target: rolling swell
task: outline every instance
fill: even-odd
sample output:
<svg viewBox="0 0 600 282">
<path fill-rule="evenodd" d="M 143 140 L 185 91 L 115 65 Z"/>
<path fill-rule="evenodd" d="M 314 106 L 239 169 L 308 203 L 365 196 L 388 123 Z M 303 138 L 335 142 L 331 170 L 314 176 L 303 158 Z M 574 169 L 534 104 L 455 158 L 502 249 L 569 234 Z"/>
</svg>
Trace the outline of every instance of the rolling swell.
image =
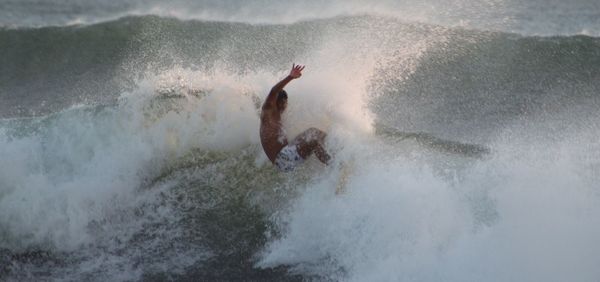
<svg viewBox="0 0 600 282">
<path fill-rule="evenodd" d="M 164 70 L 176 66 L 193 66 L 204 70 L 211 69 L 215 64 L 229 61 L 241 70 L 266 64 L 272 66 L 287 63 L 294 54 L 305 48 L 307 35 L 311 33 L 310 26 L 273 26 L 267 27 L 228 23 L 187 21 L 151 16 L 124 18 L 116 21 L 85 26 L 51 27 L 35 29 L 0 30 L 0 48 L 2 64 L 0 68 L 0 96 L 9 103 L 0 109 L 0 115 L 5 116 L 42 114 L 50 109 L 56 111 L 79 102 L 105 102 L 115 98 L 125 89 L 134 88 L 135 80 L 149 72 Z"/>
<path fill-rule="evenodd" d="M 419 67 L 407 77 L 389 79 L 380 96 L 372 102 L 378 110 L 379 118 L 391 123 L 401 120 L 402 127 L 408 131 L 424 130 L 446 138 L 477 142 L 486 142 L 490 134 L 516 120 L 531 120 L 536 116 L 557 114 L 576 108 L 583 115 L 593 113 L 600 104 L 598 96 L 600 90 L 600 39 L 586 36 L 558 37 L 524 37 L 512 34 L 478 32 L 459 30 L 453 30 L 444 44 L 431 49 L 419 62 Z M 382 73 L 396 72 L 392 67 Z M 589 106 L 584 109 L 578 108 L 585 104 Z"/>
<path fill-rule="evenodd" d="M 125 89 L 132 89 L 140 77 L 179 66 L 209 71 L 218 65 L 241 71 L 261 69 L 276 70 L 296 58 L 319 49 L 323 42 L 342 35 L 356 33 L 358 37 L 381 42 L 383 47 L 393 50 L 395 43 L 404 44 L 411 40 L 432 37 L 445 38 L 426 50 L 414 73 L 401 79 L 391 77 L 395 72 L 403 72 L 386 63 L 374 79 L 375 88 L 392 95 L 393 105 L 400 103 L 418 104 L 413 97 L 426 95 L 431 102 L 426 113 L 443 108 L 454 108 L 455 112 L 445 113 L 450 116 L 484 115 L 496 109 L 495 115 L 512 114 L 541 107 L 540 97 L 556 95 L 545 90 L 564 88 L 565 92 L 577 92 L 574 96 L 589 95 L 590 91 L 572 88 L 582 84 L 597 90 L 600 39 L 586 36 L 554 37 L 525 37 L 513 34 L 483 32 L 404 23 L 395 19 L 366 16 L 345 17 L 296 23 L 291 25 L 253 25 L 233 23 L 189 21 L 151 16 L 121 18 L 115 21 L 85 26 L 49 27 L 34 29 L 0 29 L 0 50 L 2 63 L 0 67 L 0 95 L 6 103 L 0 108 L 0 117 L 38 115 L 62 109 L 77 103 L 106 103 L 114 100 Z M 422 116 L 390 116 L 414 120 L 421 118 Z M 398 59 L 396 54 L 388 58 L 378 58 L 383 61 Z M 356 53 L 370 53 L 370 49 L 356 49 Z M 460 107 L 445 107 L 440 105 L 449 103 Z M 411 121 L 413 129 L 423 125 Z"/>
<path fill-rule="evenodd" d="M 31 115 L 45 107 L 40 106 L 39 101 L 46 101 L 50 109 L 59 110 L 65 106 L 78 101 L 78 96 L 92 96 L 93 89 L 97 89 L 101 92 L 110 93 L 115 86 L 116 67 L 124 58 L 124 52 L 132 35 L 139 31 L 140 26 L 126 21 L 101 24 L 85 27 L 49 27 L 37 29 L 9 29 L 0 31 L 0 49 L 3 53 L 0 71 L 2 88 L 0 94 L 2 98 L 11 101 L 11 106 L 2 109 L 3 116 L 20 114 Z M 13 108 L 18 108 L 17 112 L 9 112 Z"/>
</svg>

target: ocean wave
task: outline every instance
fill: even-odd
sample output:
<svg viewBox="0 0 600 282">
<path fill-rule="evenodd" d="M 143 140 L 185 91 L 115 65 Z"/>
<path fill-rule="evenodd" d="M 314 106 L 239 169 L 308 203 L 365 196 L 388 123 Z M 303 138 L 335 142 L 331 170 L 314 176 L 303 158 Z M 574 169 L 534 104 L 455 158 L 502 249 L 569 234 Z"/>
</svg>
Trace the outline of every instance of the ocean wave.
<svg viewBox="0 0 600 282">
<path fill-rule="evenodd" d="M 4 99 L 0 127 L 0 279 L 15 280 L 241 280 L 427 281 L 588 280 L 598 277 L 599 200 L 597 191 L 599 160 L 598 38 L 586 36 L 539 37 L 410 23 L 387 17 L 359 16 L 322 19 L 282 25 L 256 25 L 142 16 L 93 25 L 0 31 L 1 74 L 0 93 Z M 311 159 L 290 175 L 278 173 L 263 153 L 258 136 L 260 106 L 269 89 L 295 62 L 307 65 L 302 78 L 286 87 L 290 98 L 283 124 L 289 138 L 312 126 L 328 132 L 327 147 L 335 157 L 330 167 Z"/>
</svg>

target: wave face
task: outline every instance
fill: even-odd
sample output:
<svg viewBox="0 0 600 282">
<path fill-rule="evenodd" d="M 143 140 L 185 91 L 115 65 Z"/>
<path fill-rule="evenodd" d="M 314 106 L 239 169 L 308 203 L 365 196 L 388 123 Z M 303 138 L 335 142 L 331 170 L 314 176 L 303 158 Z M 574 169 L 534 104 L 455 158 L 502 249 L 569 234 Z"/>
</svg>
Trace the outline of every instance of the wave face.
<svg viewBox="0 0 600 282">
<path fill-rule="evenodd" d="M 600 38 L 585 35 L 541 37 L 445 26 L 404 20 L 389 16 L 360 15 L 322 18 L 293 23 L 261 24 L 190 20 L 145 15 L 85 25 L 7 28 L 0 30 L 0 157 L 0 280 L 105 280 L 438 281 L 592 281 L 599 276 L 600 211 L 599 174 Z M 292 174 L 277 173 L 263 153 L 258 136 L 260 105 L 272 85 L 285 75 L 292 62 L 307 64 L 303 77 L 287 86 L 290 99 L 283 123 L 290 138 L 312 125 L 328 132 L 327 147 L 335 154 L 334 164 L 325 167 L 313 158 Z M 335 194 L 343 170 L 350 170 L 342 194 Z"/>
</svg>

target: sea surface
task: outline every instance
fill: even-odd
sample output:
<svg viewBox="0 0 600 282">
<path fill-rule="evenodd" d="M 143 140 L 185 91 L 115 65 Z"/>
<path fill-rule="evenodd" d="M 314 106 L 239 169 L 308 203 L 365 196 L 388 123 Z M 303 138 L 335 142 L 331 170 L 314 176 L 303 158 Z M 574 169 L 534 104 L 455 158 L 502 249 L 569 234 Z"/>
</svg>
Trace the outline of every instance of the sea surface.
<svg viewBox="0 0 600 282">
<path fill-rule="evenodd" d="M 321 1 L 213 0 L 183 1 L 0 0 L 0 281 L 600 281 L 600 2 L 596 0 L 487 0 Z M 288 73 L 293 63 L 307 65 L 301 78 L 288 84 L 289 104 L 283 124 L 290 139 L 311 126 L 328 132 L 327 149 L 335 156 L 332 165 L 324 166 L 313 157 L 291 174 L 274 170 L 262 149 L 259 136 L 259 109 L 270 88 Z"/>
</svg>

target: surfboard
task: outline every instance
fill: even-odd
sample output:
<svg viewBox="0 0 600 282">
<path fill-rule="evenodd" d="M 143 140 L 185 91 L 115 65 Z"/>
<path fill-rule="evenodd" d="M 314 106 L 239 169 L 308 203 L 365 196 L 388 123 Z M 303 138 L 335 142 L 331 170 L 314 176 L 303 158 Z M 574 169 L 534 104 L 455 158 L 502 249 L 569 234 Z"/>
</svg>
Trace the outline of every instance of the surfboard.
<svg viewBox="0 0 600 282">
<path fill-rule="evenodd" d="M 467 157 L 473 157 L 477 158 L 482 157 L 490 153 L 490 149 L 482 145 L 465 143 L 439 138 L 424 132 L 406 132 L 380 124 L 375 124 L 375 130 L 376 134 L 390 140 L 398 141 L 407 140 L 414 140 L 421 146 L 444 153 L 461 155 Z"/>
</svg>

